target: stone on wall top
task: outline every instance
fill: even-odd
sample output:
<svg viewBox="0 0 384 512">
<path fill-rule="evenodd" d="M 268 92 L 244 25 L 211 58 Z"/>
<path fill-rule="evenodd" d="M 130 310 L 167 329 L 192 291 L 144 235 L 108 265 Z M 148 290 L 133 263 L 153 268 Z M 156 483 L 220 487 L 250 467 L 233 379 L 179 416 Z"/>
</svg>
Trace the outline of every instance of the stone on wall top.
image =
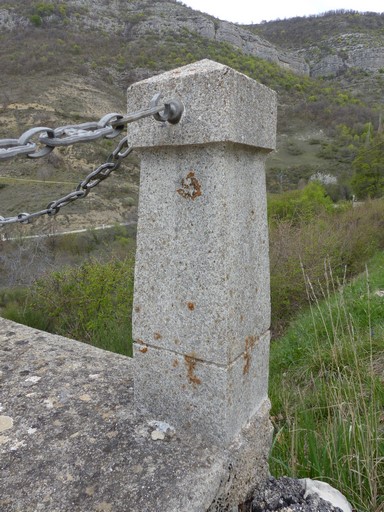
<svg viewBox="0 0 384 512">
<path fill-rule="evenodd" d="M 83 343 L 40 331 L 0 318 L 0 387 L 1 393 L 0 416 L 0 512 L 33 511 L 88 512 L 92 511 L 127 512 L 158 511 L 176 512 L 180 510 L 201 511 L 207 509 L 217 494 L 221 480 L 227 481 L 229 461 L 226 454 L 201 442 L 198 436 L 191 437 L 153 417 L 144 417 L 136 412 L 133 403 L 133 359 L 101 350 Z"/>
<path fill-rule="evenodd" d="M 188 145 L 221 142 L 229 142 L 247 145 L 270 151 L 275 148 L 276 138 L 276 93 L 265 86 L 242 74 L 224 65 L 208 60 L 203 60 L 133 84 L 128 90 L 128 111 L 134 111 L 143 108 L 145 99 L 149 102 L 156 93 L 161 92 L 164 99 L 176 98 L 184 104 L 185 110 L 180 122 L 175 125 L 165 125 L 151 118 L 146 118 L 129 126 L 129 142 L 137 148 L 177 145 Z"/>
</svg>

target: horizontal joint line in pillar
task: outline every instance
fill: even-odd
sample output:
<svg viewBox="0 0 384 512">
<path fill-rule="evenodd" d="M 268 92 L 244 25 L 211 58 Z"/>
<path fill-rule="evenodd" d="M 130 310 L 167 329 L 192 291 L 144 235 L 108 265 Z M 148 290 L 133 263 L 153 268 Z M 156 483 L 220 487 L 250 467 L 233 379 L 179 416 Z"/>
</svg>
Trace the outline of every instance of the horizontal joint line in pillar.
<svg viewBox="0 0 384 512">
<path fill-rule="evenodd" d="M 207 360 L 191 355 L 191 353 L 182 353 L 175 350 L 173 350 L 166 348 L 160 347 L 143 342 L 139 343 L 135 342 L 138 347 L 145 347 L 145 348 L 153 350 L 169 352 L 169 353 L 177 355 L 181 357 L 187 357 L 194 360 L 198 362 L 201 362 L 205 364 L 214 366 L 222 368 L 227 368 L 228 365 L 224 364 L 215 363 L 215 362 Z"/>
<path fill-rule="evenodd" d="M 242 352 L 231 361 L 227 364 L 222 364 L 212 361 L 193 356 L 191 353 L 184 353 L 169 349 L 170 348 L 160 347 L 143 342 L 134 342 L 138 347 L 142 347 L 146 349 L 145 353 L 148 349 L 160 351 L 164 351 L 182 357 L 187 357 L 196 361 L 209 365 L 224 369 L 235 365 L 237 361 L 247 355 L 249 349 L 247 349 Z M 255 345 L 257 344 L 264 335 L 268 333 L 268 329 L 267 331 L 258 336 L 257 337 Z"/>
<path fill-rule="evenodd" d="M 267 155 L 276 149 L 261 146 L 257 146 L 250 144 L 236 141 L 228 140 L 222 139 L 224 140 L 184 143 L 176 144 L 164 142 L 148 146 L 149 145 L 140 145 L 139 140 L 134 147 L 135 151 L 138 150 L 143 150 L 147 151 L 152 149 L 153 150 L 172 148 L 179 148 L 191 146 L 199 147 L 210 146 L 235 146 L 243 148 L 247 148 L 251 149 L 256 152 L 262 153 Z"/>
</svg>

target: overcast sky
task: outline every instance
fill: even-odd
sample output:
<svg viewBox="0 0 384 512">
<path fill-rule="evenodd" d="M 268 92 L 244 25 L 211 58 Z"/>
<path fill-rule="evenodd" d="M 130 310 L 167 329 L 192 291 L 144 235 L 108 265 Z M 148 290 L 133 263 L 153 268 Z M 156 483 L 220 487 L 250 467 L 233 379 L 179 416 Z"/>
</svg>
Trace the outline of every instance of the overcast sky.
<svg viewBox="0 0 384 512">
<path fill-rule="evenodd" d="M 343 9 L 350 9 L 363 12 L 371 11 L 374 12 L 384 12 L 384 4 L 383 0 L 291 0 L 284 1 L 280 0 L 182 0 L 184 4 L 195 9 L 212 15 L 220 19 L 240 23 L 259 23 L 264 20 L 270 20 L 281 19 L 323 13 L 330 10 Z"/>
</svg>

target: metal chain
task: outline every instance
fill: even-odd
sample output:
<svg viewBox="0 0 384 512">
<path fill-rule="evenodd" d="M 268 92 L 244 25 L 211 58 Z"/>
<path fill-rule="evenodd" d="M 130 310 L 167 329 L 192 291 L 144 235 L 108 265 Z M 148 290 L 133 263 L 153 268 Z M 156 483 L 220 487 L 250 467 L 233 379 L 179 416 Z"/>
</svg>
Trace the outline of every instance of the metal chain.
<svg viewBox="0 0 384 512">
<path fill-rule="evenodd" d="M 35 127 L 30 129 L 25 132 L 17 139 L 0 139 L 0 160 L 10 159 L 16 156 L 23 155 L 32 158 L 40 158 L 52 152 L 55 147 L 61 147 L 79 143 L 93 141 L 102 138 L 110 139 L 119 135 L 127 124 L 144 118 L 153 115 L 156 120 L 173 124 L 179 123 L 183 110 L 183 105 L 177 100 L 172 100 L 168 101 L 163 104 L 158 104 L 162 93 L 157 93 L 152 99 L 148 108 L 124 116 L 117 113 L 111 113 L 104 116 L 97 122 L 92 122 L 63 126 L 54 129 L 47 127 Z M 39 149 L 37 143 L 31 139 L 39 134 L 38 141 L 43 147 Z M 164 111 L 162 115 L 160 111 Z"/>
<path fill-rule="evenodd" d="M 76 125 L 71 125 L 54 129 L 43 127 L 32 128 L 24 133 L 17 139 L 0 139 L 0 159 L 7 159 L 20 155 L 24 155 L 30 158 L 36 158 L 48 155 L 56 146 L 66 146 L 77 143 L 91 141 L 101 138 L 114 138 L 122 131 L 127 124 L 152 115 L 160 122 L 178 123 L 183 112 L 183 106 L 177 99 L 166 102 L 162 105 L 157 105 L 162 95 L 158 93 L 152 99 L 148 108 L 125 116 L 115 113 L 105 115 L 97 122 L 84 123 Z M 75 190 L 52 202 L 45 209 L 32 213 L 21 213 L 13 217 L 0 217 L 0 228 L 7 224 L 20 223 L 30 223 L 33 219 L 45 215 L 52 216 L 57 214 L 61 208 L 79 199 L 85 198 L 90 190 L 109 177 L 113 171 L 119 168 L 121 161 L 131 153 L 134 148 L 129 145 L 127 136 L 120 141 L 115 149 L 104 163 L 88 174 L 78 185 Z M 41 133 L 38 141 L 46 146 L 41 149 L 37 149 L 37 144 L 31 141 L 31 137 Z"/>
</svg>

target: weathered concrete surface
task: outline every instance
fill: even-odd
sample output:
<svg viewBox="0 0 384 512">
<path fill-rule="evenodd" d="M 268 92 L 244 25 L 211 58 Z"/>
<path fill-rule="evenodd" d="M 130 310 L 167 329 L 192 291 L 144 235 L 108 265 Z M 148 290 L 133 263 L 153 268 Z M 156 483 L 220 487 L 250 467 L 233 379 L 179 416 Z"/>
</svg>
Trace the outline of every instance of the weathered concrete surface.
<svg viewBox="0 0 384 512">
<path fill-rule="evenodd" d="M 194 354 L 194 358 L 221 365 L 233 362 L 244 353 L 247 337 L 258 337 L 268 331 L 270 322 L 268 231 L 266 217 L 266 199 L 264 165 L 265 155 L 257 153 L 247 146 L 214 144 L 195 147 L 171 148 L 146 151 L 141 164 L 139 219 L 137 239 L 134 310 L 134 340 L 173 352 Z"/>
<path fill-rule="evenodd" d="M 150 99 L 155 93 L 162 92 L 165 99 L 178 98 L 186 107 L 180 123 L 174 125 L 162 124 L 151 118 L 146 118 L 129 125 L 129 141 L 136 148 L 175 146 L 181 147 L 196 144 L 205 144 L 217 142 L 231 142 L 266 150 L 268 152 L 275 149 L 276 139 L 277 98 L 274 91 L 243 74 L 237 72 L 229 67 L 204 58 L 204 60 L 166 72 L 134 84 L 128 90 L 128 113 L 143 108 L 144 97 Z"/>
<path fill-rule="evenodd" d="M 227 494 L 224 483 L 235 477 L 228 466 L 233 466 L 237 451 L 220 451 L 213 446 L 204 444 L 197 435 L 190 439 L 178 431 L 165 434 L 151 422 L 158 418 L 140 416 L 133 411 L 132 360 L 65 338 L 47 334 L 0 318 L 0 512 L 172 512 L 181 511 L 204 512 L 216 497 L 221 504 Z M 165 438 L 156 441 L 152 437 Z M 211 510 L 224 510 L 216 507 Z"/>
<path fill-rule="evenodd" d="M 147 118 L 129 126 L 129 139 L 141 156 L 140 194 L 138 219 L 133 326 L 135 369 L 135 399 L 137 407 L 148 411 L 194 435 L 199 432 L 207 441 L 227 446 L 267 404 L 270 310 L 268 237 L 266 206 L 265 161 L 268 153 L 275 147 L 276 127 L 276 96 L 273 91 L 226 66 L 208 60 L 204 60 L 132 85 L 128 91 L 128 111 L 136 111 L 143 103 L 143 98 L 162 93 L 164 98 L 180 100 L 186 107 L 179 123 L 172 125 Z"/>
</svg>

